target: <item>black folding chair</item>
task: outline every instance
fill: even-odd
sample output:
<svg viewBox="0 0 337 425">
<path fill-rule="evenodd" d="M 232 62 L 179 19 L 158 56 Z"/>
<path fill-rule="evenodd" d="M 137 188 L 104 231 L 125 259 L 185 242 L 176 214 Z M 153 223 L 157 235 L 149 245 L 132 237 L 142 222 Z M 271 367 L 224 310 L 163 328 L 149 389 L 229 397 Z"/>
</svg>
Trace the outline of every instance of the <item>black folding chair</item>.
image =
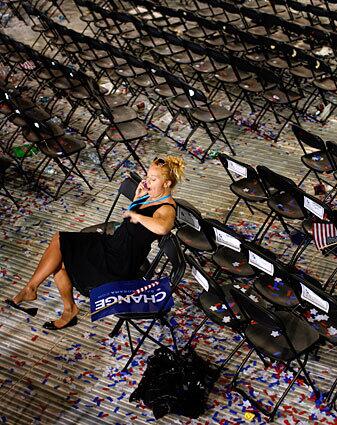
<svg viewBox="0 0 337 425">
<path fill-rule="evenodd" d="M 296 125 L 292 125 L 292 130 L 303 151 L 304 155 L 301 156 L 301 160 L 308 169 L 308 171 L 298 184 L 300 186 L 312 172 L 314 174 L 321 185 L 324 181 L 331 186 L 331 182 L 327 181 L 320 176 L 325 173 L 331 174 L 337 170 L 334 163 L 328 152 L 324 141 L 318 136 Z M 309 152 L 307 151 L 306 146 L 315 150 Z"/>
<path fill-rule="evenodd" d="M 248 251 L 249 263 L 254 269 L 258 269 L 261 273 L 253 280 L 253 285 L 256 291 L 267 301 L 279 309 L 291 310 L 297 307 L 299 303 L 291 284 L 291 275 L 287 266 L 279 261 L 274 253 L 266 249 L 253 244 L 247 247 Z"/>
<path fill-rule="evenodd" d="M 318 332 L 308 325 L 304 320 L 300 320 L 298 316 L 292 313 L 283 311 L 274 312 L 261 306 L 250 298 L 239 289 L 233 288 L 231 291 L 233 297 L 248 323 L 249 323 L 245 329 L 244 334 L 248 343 L 251 348 L 239 366 L 231 382 L 230 387 L 239 393 L 261 412 L 268 417 L 268 421 L 272 421 L 276 414 L 279 407 L 293 386 L 299 378 L 303 378 L 308 385 L 312 388 L 317 398 L 321 395 L 313 382 L 306 368 L 309 355 L 316 349 L 320 339 Z M 239 386 L 239 378 L 247 363 L 255 352 L 262 358 L 268 358 L 276 361 L 278 365 L 284 365 L 287 370 L 291 370 L 294 374 L 291 381 L 275 404 L 270 408 L 271 403 L 263 405 L 260 401 L 253 397 L 252 393 Z M 255 375 L 251 369 L 250 375 Z M 293 362 L 296 366 L 292 367 Z M 240 381 L 242 384 L 242 377 Z"/>
<path fill-rule="evenodd" d="M 19 208 L 19 205 L 13 196 L 7 188 L 6 189 L 5 183 L 6 175 L 6 171 L 13 165 L 11 160 L 8 158 L 1 156 L 0 157 L 0 196 L 4 196 L 8 198 L 14 203 L 17 208 Z"/>
<path fill-rule="evenodd" d="M 314 284 L 304 276 L 297 275 L 293 275 L 292 284 L 296 295 L 300 303 L 301 308 L 297 310 L 300 317 L 308 321 L 308 324 L 318 332 L 322 340 L 327 342 L 337 347 L 337 299 L 323 290 L 319 285 Z M 336 409 L 337 394 L 335 390 L 337 386 L 337 380 L 336 378 L 327 394 L 325 394 L 325 399 L 332 408 Z"/>
<path fill-rule="evenodd" d="M 198 295 L 196 302 L 196 306 L 201 309 L 205 316 L 203 320 L 195 327 L 183 349 L 184 350 L 192 350 L 192 344 L 197 335 L 209 319 L 213 323 L 219 326 L 224 326 L 230 328 L 234 333 L 238 333 L 243 337 L 238 344 L 230 353 L 225 360 L 221 361 L 220 371 L 224 368 L 231 359 L 239 350 L 245 342 L 243 335 L 243 328 L 247 324 L 240 310 L 234 300 L 231 294 L 231 290 L 235 284 L 230 283 L 220 284 L 207 274 L 203 268 L 195 259 L 186 254 L 186 263 L 190 266 L 193 279 L 201 286 L 202 290 Z M 246 288 L 248 295 L 254 296 L 252 289 L 249 285 L 243 285 L 242 283 L 234 286 Z"/>
<path fill-rule="evenodd" d="M 172 233 L 162 238 L 159 244 L 159 251 L 143 278 L 148 279 L 159 278 L 163 276 L 164 271 L 161 267 L 161 272 L 159 276 L 155 274 L 157 268 L 161 261 L 165 261 L 165 270 L 168 265 L 169 267 L 168 273 L 170 278 L 171 290 L 164 302 L 162 309 L 158 313 L 138 314 L 134 313 L 116 314 L 118 321 L 109 336 L 112 338 L 118 334 L 124 323 L 127 329 L 131 351 L 131 355 L 123 368 L 123 372 L 127 370 L 146 339 L 150 340 L 161 347 L 169 349 L 162 342 L 151 335 L 151 331 L 158 321 L 168 327 L 170 331 L 175 349 L 178 349 L 174 332 L 174 328 L 166 317 L 167 311 L 165 308 L 170 298 L 175 292 L 185 272 L 186 265 L 185 260 L 177 239 Z M 130 328 L 131 326 L 141 334 L 141 338 L 134 348 Z M 146 329 L 142 329 L 137 322 L 145 320 L 152 320 Z"/>
<path fill-rule="evenodd" d="M 258 203 L 266 203 L 268 196 L 266 190 L 261 182 L 257 171 L 251 166 L 243 162 L 229 156 L 221 152 L 218 156 L 221 163 L 226 171 L 232 182 L 229 187 L 237 198 L 230 210 L 227 214 L 224 222 L 227 223 L 230 217 L 241 200 L 243 200 L 252 215 L 255 209 L 259 211 L 265 213 L 262 209 L 255 205 Z"/>
<path fill-rule="evenodd" d="M 291 179 L 276 173 L 268 168 L 267 167 L 258 165 L 256 168 L 261 181 L 268 195 L 267 204 L 270 210 L 270 212 L 264 222 L 255 236 L 255 240 L 259 240 L 261 242 L 269 229 L 277 218 L 281 223 L 286 232 L 290 235 L 289 225 L 291 227 L 285 220 L 303 220 L 305 217 L 305 210 L 302 202 L 303 198 L 299 193 L 295 184 Z"/>
</svg>

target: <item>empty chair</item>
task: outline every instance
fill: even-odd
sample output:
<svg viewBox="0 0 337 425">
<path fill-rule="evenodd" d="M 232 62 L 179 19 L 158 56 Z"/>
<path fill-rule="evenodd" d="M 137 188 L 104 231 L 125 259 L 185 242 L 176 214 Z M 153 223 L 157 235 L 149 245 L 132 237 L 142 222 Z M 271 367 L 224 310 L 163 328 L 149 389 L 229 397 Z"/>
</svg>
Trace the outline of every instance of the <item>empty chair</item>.
<svg viewBox="0 0 337 425">
<path fill-rule="evenodd" d="M 301 160 L 308 169 L 308 171 L 298 184 L 299 187 L 311 173 L 314 173 L 319 183 L 326 181 L 320 176 L 324 173 L 331 173 L 337 170 L 333 161 L 327 150 L 325 143 L 319 136 L 309 132 L 296 125 L 292 125 L 292 130 L 304 153 L 301 157 Z M 313 151 L 309 152 L 307 151 L 307 147 L 314 149 Z"/>
<path fill-rule="evenodd" d="M 239 289 L 233 288 L 231 291 L 233 297 L 248 323 L 249 323 L 245 329 L 244 334 L 250 347 L 249 351 L 239 366 L 230 384 L 230 388 L 238 392 L 263 414 L 267 416 L 269 421 L 272 421 L 276 414 L 279 407 L 288 393 L 299 378 L 303 379 L 311 388 L 318 398 L 320 393 L 311 378 L 306 368 L 309 355 L 314 352 L 319 342 L 319 333 L 296 315 L 290 312 L 282 311 L 273 312 L 261 306 Z M 254 352 L 264 359 L 269 358 L 278 365 L 283 365 L 287 369 L 293 363 L 291 370 L 293 373 L 293 377 L 276 402 L 262 405 L 261 401 L 256 399 L 253 392 L 242 387 L 243 379 L 241 375 L 247 363 L 251 358 Z M 254 375 L 254 371 L 250 368 L 250 375 Z M 250 389 L 254 388 L 250 381 L 249 386 Z M 247 374 L 245 376 L 249 378 Z"/>
<path fill-rule="evenodd" d="M 255 204 L 267 202 L 268 195 L 265 188 L 261 182 L 257 171 L 251 166 L 243 162 L 229 156 L 221 152 L 218 157 L 230 178 L 232 182 L 229 187 L 237 198 L 230 210 L 227 214 L 224 222 L 227 223 L 230 217 L 241 200 L 243 200 L 251 213 L 254 214 L 254 208 L 265 213 L 262 209 Z"/>
</svg>

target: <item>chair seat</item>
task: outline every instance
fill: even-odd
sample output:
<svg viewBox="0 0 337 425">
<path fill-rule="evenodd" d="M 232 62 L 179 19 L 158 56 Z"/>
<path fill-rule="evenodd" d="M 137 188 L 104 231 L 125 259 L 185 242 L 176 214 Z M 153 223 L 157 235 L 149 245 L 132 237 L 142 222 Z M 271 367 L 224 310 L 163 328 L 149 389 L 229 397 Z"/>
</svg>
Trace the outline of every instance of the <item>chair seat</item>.
<svg viewBox="0 0 337 425">
<path fill-rule="evenodd" d="M 44 122 L 50 119 L 51 118 L 50 114 L 40 107 L 37 106 L 33 107 L 33 108 L 25 110 L 25 116 L 32 119 L 32 120 L 40 122 Z"/>
<path fill-rule="evenodd" d="M 65 135 L 56 139 L 51 139 L 44 143 L 38 143 L 39 148 L 46 156 L 54 158 L 60 158 L 67 157 L 82 150 L 86 147 L 85 141 L 81 138 L 76 136 L 70 135 Z"/>
<path fill-rule="evenodd" d="M 283 217 L 291 219 L 303 219 L 304 217 L 302 210 L 294 198 L 290 194 L 285 192 L 281 193 L 282 192 L 278 192 L 268 199 L 267 203 L 269 207 Z"/>
<path fill-rule="evenodd" d="M 71 80 L 71 83 L 67 78 L 63 77 L 60 77 L 62 78 L 57 78 L 53 83 L 54 86 L 59 89 L 64 90 L 72 89 L 76 87 L 81 85 L 81 82 L 77 80 Z"/>
<path fill-rule="evenodd" d="M 129 99 L 124 95 L 110 94 L 111 95 L 104 96 L 104 100 L 109 108 L 110 109 L 126 105 L 128 103 Z M 101 110 L 101 105 L 96 100 L 92 100 L 91 99 L 90 104 L 93 108 L 97 110 Z"/>
<path fill-rule="evenodd" d="M 40 134 L 31 129 L 27 127 L 22 128 L 22 133 L 25 138 L 29 141 L 33 143 L 37 143 L 41 141 L 41 140 L 48 139 L 54 137 L 59 138 L 57 137 L 62 137 L 64 134 L 64 128 L 56 124 L 49 124 L 48 127 L 48 134 L 44 133 Z"/>
<path fill-rule="evenodd" d="M 192 68 L 198 72 L 203 73 L 209 73 L 221 70 L 227 66 L 226 64 L 222 64 L 214 62 L 215 63 L 212 62 L 208 59 L 204 60 L 192 65 Z"/>
<path fill-rule="evenodd" d="M 230 291 L 233 286 L 232 284 L 222 285 L 221 289 L 223 293 L 223 297 L 227 302 L 235 316 L 236 316 L 236 320 L 229 311 L 220 296 L 211 291 L 203 291 L 199 297 L 198 301 L 200 306 L 208 318 L 214 322 L 221 326 L 226 325 L 224 326 L 234 327 L 239 326 L 245 324 L 244 316 L 237 305 L 234 301 Z"/>
<path fill-rule="evenodd" d="M 153 51 L 157 54 L 161 56 L 170 56 L 173 54 L 179 53 L 185 50 L 184 47 L 180 46 L 172 45 L 168 46 L 165 44 L 166 45 L 159 46 L 153 49 Z"/>
<path fill-rule="evenodd" d="M 94 50 L 90 48 L 91 49 L 85 50 L 86 51 L 80 53 L 79 56 L 82 60 L 87 61 L 96 61 L 98 58 L 101 59 L 108 57 L 108 53 L 106 51 L 102 50 Z"/>
<path fill-rule="evenodd" d="M 322 90 L 326 91 L 330 91 L 335 92 L 337 89 L 335 82 L 332 79 L 328 78 L 324 78 L 320 79 L 315 79 L 313 82 L 314 86 Z"/>
<path fill-rule="evenodd" d="M 205 38 L 205 42 L 208 46 L 215 47 L 220 47 L 224 46 L 224 39 L 220 36 L 212 36 L 214 37 L 210 37 L 206 39 Z"/>
<path fill-rule="evenodd" d="M 186 246 L 196 250 L 210 252 L 214 250 L 211 245 L 208 241 L 206 237 L 202 232 L 195 229 L 187 225 L 182 227 L 177 231 L 176 235 L 181 242 Z"/>
<path fill-rule="evenodd" d="M 285 282 L 280 278 L 276 276 L 272 276 L 262 273 L 254 282 L 254 287 L 258 293 L 262 295 L 266 300 L 273 304 L 284 307 L 292 308 L 300 304 L 292 288 Z"/>
<path fill-rule="evenodd" d="M 306 319 L 309 323 L 311 327 L 312 327 L 322 336 L 334 345 L 337 345 L 337 321 L 336 312 L 330 312 L 326 314 L 317 309 L 313 308 L 312 309 L 304 311 L 303 314 Z"/>
<path fill-rule="evenodd" d="M 108 129 L 106 133 L 110 140 L 116 142 L 131 141 L 139 139 L 145 137 L 147 134 L 147 128 L 142 122 L 138 120 L 134 120 L 134 121 L 116 124 L 115 127 Z"/>
<path fill-rule="evenodd" d="M 266 60 L 266 59 L 265 55 L 261 52 L 254 52 L 253 50 L 253 52 L 246 54 L 245 57 L 249 60 L 255 62 L 262 62 Z"/>
<path fill-rule="evenodd" d="M 106 226 L 105 227 L 105 223 L 102 223 L 90 226 L 87 227 L 82 229 L 81 232 L 86 233 L 91 233 L 95 232 L 103 234 L 105 229 L 106 234 L 110 235 L 114 234 L 114 233 L 116 229 L 121 223 L 116 221 L 111 221 L 113 222 L 108 222 Z"/>
<path fill-rule="evenodd" d="M 258 180 L 253 178 L 244 178 L 234 182 L 230 185 L 230 189 L 233 193 L 242 198 L 248 201 L 253 202 L 263 202 L 267 200 L 267 197 L 265 191 Z"/>
<path fill-rule="evenodd" d="M 147 37 L 142 37 L 140 40 L 140 44 L 145 47 L 150 48 L 152 48 L 160 46 L 165 44 L 165 40 L 161 39 L 163 38 L 158 38 L 146 36 Z"/>
<path fill-rule="evenodd" d="M 299 49 L 302 50 L 306 51 L 311 50 L 311 46 L 303 40 L 296 40 L 295 42 L 291 43 L 294 47 Z"/>
<path fill-rule="evenodd" d="M 238 82 L 238 78 L 237 75 L 230 66 L 229 66 L 222 70 L 221 70 L 215 74 L 215 76 L 219 81 L 227 83 L 234 83 Z M 240 72 L 239 75 L 242 79 L 249 78 L 250 74 L 242 72 Z"/>
<path fill-rule="evenodd" d="M 214 35 L 216 32 L 216 30 L 213 30 L 205 28 L 202 29 L 198 27 L 190 29 L 186 31 L 185 31 L 184 35 L 185 35 L 192 38 L 202 38 Z"/>
<path fill-rule="evenodd" d="M 251 27 L 247 32 L 249 32 L 251 34 L 261 36 L 267 36 L 268 34 L 268 33 L 265 27 L 261 26 Z"/>
<path fill-rule="evenodd" d="M 142 74 L 146 73 L 146 70 L 143 68 L 130 67 L 128 64 L 125 64 L 115 69 L 116 74 L 120 76 L 129 77 L 137 76 Z"/>
<path fill-rule="evenodd" d="M 248 340 L 261 352 L 274 359 L 286 361 L 293 360 L 295 356 L 286 339 L 285 336 L 281 335 L 276 329 L 271 329 L 260 324 L 255 323 L 249 325 L 246 329 L 245 334 Z M 296 353 L 302 353 L 317 342 L 319 338 L 318 332 L 311 328 L 306 322 L 295 315 L 287 312 L 275 312 L 274 314 L 283 322 Z"/>
<path fill-rule="evenodd" d="M 276 89 L 265 91 L 262 96 L 270 102 L 280 104 L 288 104 L 294 102 L 296 102 L 302 98 L 303 97 L 299 94 L 295 92 L 290 91 L 284 92 L 280 90 Z"/>
<path fill-rule="evenodd" d="M 281 58 L 277 57 L 278 58 L 274 58 L 267 61 L 267 64 L 272 67 L 280 69 L 285 69 L 289 68 L 287 61 Z"/>
<path fill-rule="evenodd" d="M 184 92 L 182 88 L 175 88 L 176 93 L 173 93 L 173 92 L 168 84 L 164 83 L 165 84 L 160 84 L 157 86 L 156 86 L 154 90 L 159 96 L 164 97 L 171 97 L 175 95 L 178 95 Z"/>
<path fill-rule="evenodd" d="M 193 106 L 190 101 L 188 97 L 184 94 L 181 94 L 174 98 L 171 102 L 174 105 L 179 108 L 186 109 L 192 108 Z M 204 105 L 204 102 L 196 101 L 196 105 L 199 106 Z"/>
<path fill-rule="evenodd" d="M 290 72 L 291 74 L 301 78 L 312 78 L 313 76 L 312 71 L 301 64 L 290 69 Z"/>
<path fill-rule="evenodd" d="M 185 51 L 184 51 L 174 55 L 170 58 L 173 62 L 183 64 L 188 64 L 197 62 L 202 60 L 206 56 L 202 55 L 199 55 L 192 52 L 188 53 Z"/>
<path fill-rule="evenodd" d="M 318 151 L 317 152 L 313 152 L 308 154 L 303 155 L 301 158 L 302 162 L 309 168 L 318 172 L 329 172 L 334 171 L 334 169 L 330 162 L 326 152 Z"/>
<path fill-rule="evenodd" d="M 108 56 L 109 57 L 104 57 L 101 59 L 95 61 L 95 65 L 100 68 L 105 69 L 110 69 L 108 70 L 115 68 L 116 64 L 121 65 L 125 64 L 126 62 L 126 61 L 120 58 L 114 58 L 114 60 L 113 60 Z"/>
<path fill-rule="evenodd" d="M 202 122 L 217 122 L 222 121 L 227 119 L 233 115 L 233 112 L 222 106 L 217 106 L 213 106 L 196 108 L 191 111 L 190 110 L 190 115 L 195 119 Z"/>
<path fill-rule="evenodd" d="M 251 78 L 239 83 L 239 87 L 246 91 L 252 92 L 256 92 L 256 93 L 260 92 L 264 90 L 264 88 L 260 82 L 253 78 Z"/>
<path fill-rule="evenodd" d="M 44 68 L 36 72 L 37 79 L 38 78 L 39 78 L 43 80 L 50 80 L 55 78 L 59 78 L 63 76 L 63 74 L 61 70 L 53 69 L 48 69 Z"/>
<path fill-rule="evenodd" d="M 277 31 L 273 33 L 268 36 L 270 39 L 282 42 L 289 42 L 289 37 L 281 30 L 277 30 Z"/>
<path fill-rule="evenodd" d="M 226 49 L 231 50 L 229 51 L 238 52 L 236 53 L 242 52 L 246 50 L 245 46 L 241 43 L 233 41 L 225 44 Z"/>
<path fill-rule="evenodd" d="M 84 86 L 80 86 L 70 90 L 70 96 L 76 99 L 82 100 L 84 99 L 88 99 L 92 96 L 91 95 Z"/>
<path fill-rule="evenodd" d="M 121 35 L 122 38 L 128 40 L 135 40 L 139 38 L 140 37 L 140 33 L 136 30 L 134 30 L 127 32 L 123 32 Z"/>
<path fill-rule="evenodd" d="M 226 272 L 236 276 L 253 276 L 255 273 L 254 269 L 250 266 L 245 255 L 240 252 L 238 252 L 226 247 L 220 247 L 212 257 L 213 261 L 219 266 Z"/>
<path fill-rule="evenodd" d="M 130 121 L 134 120 L 137 118 L 137 114 L 134 109 L 128 106 L 121 106 L 117 108 L 115 108 L 111 111 L 113 118 L 114 123 L 118 123 Z"/>
</svg>

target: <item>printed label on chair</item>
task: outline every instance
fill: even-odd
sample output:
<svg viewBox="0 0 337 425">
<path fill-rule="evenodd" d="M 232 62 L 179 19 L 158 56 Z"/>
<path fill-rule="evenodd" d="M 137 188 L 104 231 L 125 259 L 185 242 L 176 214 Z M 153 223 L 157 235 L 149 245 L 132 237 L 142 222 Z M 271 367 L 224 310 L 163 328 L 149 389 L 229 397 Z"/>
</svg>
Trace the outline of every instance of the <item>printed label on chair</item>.
<svg viewBox="0 0 337 425">
<path fill-rule="evenodd" d="M 249 264 L 250 264 L 254 266 L 268 274 L 272 276 L 274 275 L 274 265 L 253 252 L 249 250 Z"/>
<path fill-rule="evenodd" d="M 220 230 L 214 227 L 214 230 L 216 238 L 216 242 L 220 245 L 222 245 L 228 247 L 233 250 L 240 252 L 241 250 L 241 242 L 236 238 L 223 231 Z"/>
<path fill-rule="evenodd" d="M 227 160 L 228 166 L 228 170 L 233 172 L 242 177 L 247 178 L 247 168 L 233 161 L 229 160 Z"/>
<path fill-rule="evenodd" d="M 209 284 L 206 278 L 194 267 L 192 267 L 192 274 L 194 277 L 203 288 L 206 291 L 210 290 L 209 289 Z"/>
<path fill-rule="evenodd" d="M 197 218 L 192 215 L 194 214 L 192 214 L 183 208 L 179 207 L 178 208 L 178 213 L 177 211 L 178 220 L 187 224 L 198 231 L 200 231 L 201 227 Z"/>
<path fill-rule="evenodd" d="M 304 207 L 309 211 L 322 220 L 324 217 L 324 208 L 320 205 L 314 201 L 304 196 Z"/>
<path fill-rule="evenodd" d="M 329 303 L 320 297 L 313 291 L 301 283 L 301 287 L 302 289 L 301 294 L 301 298 L 306 301 L 327 313 L 329 312 Z"/>
</svg>

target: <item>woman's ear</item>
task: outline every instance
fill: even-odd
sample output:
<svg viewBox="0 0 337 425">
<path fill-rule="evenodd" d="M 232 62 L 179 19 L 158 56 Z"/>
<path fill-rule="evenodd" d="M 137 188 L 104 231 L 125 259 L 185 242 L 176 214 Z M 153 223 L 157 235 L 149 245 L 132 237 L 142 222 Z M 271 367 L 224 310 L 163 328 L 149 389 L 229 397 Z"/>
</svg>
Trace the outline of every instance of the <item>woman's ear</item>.
<svg viewBox="0 0 337 425">
<path fill-rule="evenodd" d="M 172 183 L 170 180 L 168 180 L 164 183 L 164 187 L 167 188 L 171 187 Z"/>
</svg>

